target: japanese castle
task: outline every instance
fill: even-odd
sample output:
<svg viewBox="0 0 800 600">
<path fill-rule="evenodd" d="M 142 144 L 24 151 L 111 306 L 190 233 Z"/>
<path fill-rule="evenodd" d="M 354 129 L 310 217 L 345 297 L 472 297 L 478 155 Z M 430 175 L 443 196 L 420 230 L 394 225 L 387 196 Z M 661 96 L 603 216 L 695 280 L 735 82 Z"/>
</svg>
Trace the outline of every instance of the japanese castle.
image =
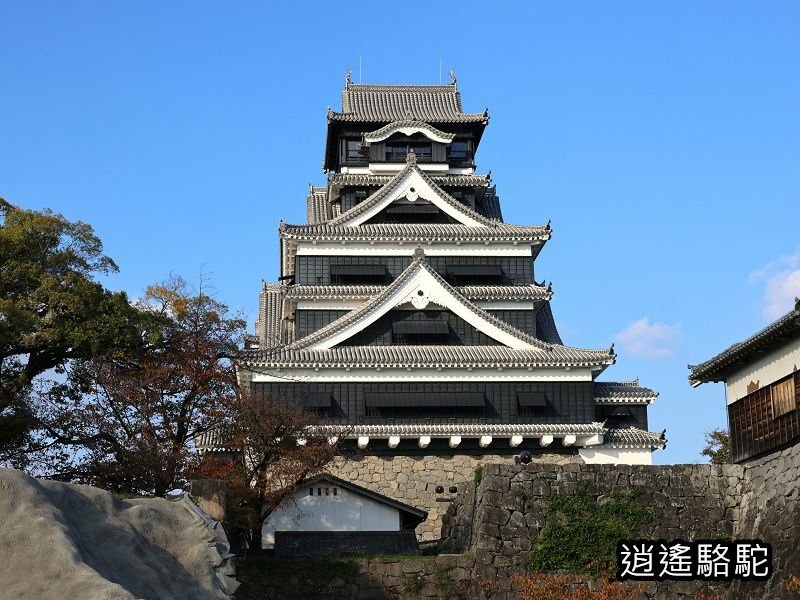
<svg viewBox="0 0 800 600">
<path fill-rule="evenodd" d="M 319 413 L 330 427 L 348 425 L 351 452 L 390 461 L 395 457 L 491 457 L 511 460 L 528 450 L 534 462 L 556 454 L 589 463 L 649 464 L 653 450 L 665 447 L 665 435 L 648 432 L 647 408 L 658 394 L 634 381 L 603 382 L 596 380 L 616 359 L 613 349 L 588 350 L 563 344 L 552 315 L 552 288 L 536 282 L 535 260 L 552 234 L 551 225 L 515 225 L 504 222 L 498 193 L 489 175 L 476 172 L 475 157 L 489 119 L 488 112 L 464 113 L 454 74 L 446 85 L 378 85 L 353 83 L 347 74 L 340 112 L 328 109 L 324 169 L 328 176 L 325 186 L 312 186 L 307 197 L 307 224 L 280 224 L 280 281 L 262 287 L 255 335 L 238 359 L 239 379 L 257 395 L 288 397 Z"/>
</svg>

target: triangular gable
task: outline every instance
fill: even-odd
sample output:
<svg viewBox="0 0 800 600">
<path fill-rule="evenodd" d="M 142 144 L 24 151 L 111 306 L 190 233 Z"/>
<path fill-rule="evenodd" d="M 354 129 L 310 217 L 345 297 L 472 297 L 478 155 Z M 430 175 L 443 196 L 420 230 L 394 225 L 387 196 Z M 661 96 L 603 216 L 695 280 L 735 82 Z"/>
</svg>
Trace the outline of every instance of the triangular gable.
<svg viewBox="0 0 800 600">
<path fill-rule="evenodd" d="M 363 305 L 312 334 L 292 344 L 292 349 L 326 350 L 338 345 L 353 336 L 391 310 L 408 303 L 421 310 L 432 304 L 449 310 L 480 331 L 505 346 L 516 349 L 549 350 L 550 346 L 498 319 L 476 306 L 451 286 L 428 265 L 421 250 L 417 250 L 415 258 L 406 270 L 380 294 Z"/>
<path fill-rule="evenodd" d="M 486 218 L 463 204 L 448 194 L 441 188 L 411 160 L 406 167 L 374 194 L 338 217 L 327 222 L 328 226 L 359 226 L 379 213 L 394 202 L 403 199 L 409 202 L 428 201 L 461 224 L 471 227 L 495 227 L 497 222 Z"/>
</svg>

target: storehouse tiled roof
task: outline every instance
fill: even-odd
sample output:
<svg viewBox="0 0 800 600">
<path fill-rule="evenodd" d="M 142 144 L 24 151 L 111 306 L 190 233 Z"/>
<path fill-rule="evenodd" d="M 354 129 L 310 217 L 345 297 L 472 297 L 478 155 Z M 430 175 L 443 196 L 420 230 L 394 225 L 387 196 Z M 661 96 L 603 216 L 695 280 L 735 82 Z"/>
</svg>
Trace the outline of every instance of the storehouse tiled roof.
<svg viewBox="0 0 800 600">
<path fill-rule="evenodd" d="M 719 354 L 701 364 L 688 366 L 691 372 L 689 378 L 692 385 L 697 386 L 705 382 L 724 380 L 730 369 L 746 363 L 765 350 L 778 346 L 789 340 L 800 338 L 800 299 L 796 299 L 794 309 L 744 341 L 734 344 Z"/>
<path fill-rule="evenodd" d="M 649 404 L 653 402 L 659 394 L 651 389 L 640 386 L 638 379 L 626 382 L 604 382 L 596 381 L 594 385 L 594 398 L 596 403 L 645 403 Z"/>
<path fill-rule="evenodd" d="M 487 110 L 481 113 L 463 113 L 461 98 L 455 84 L 443 85 L 384 85 L 347 83 L 342 93 L 342 112 L 328 111 L 328 121 L 387 123 L 412 118 L 431 123 L 487 123 L 489 118 Z"/>
<path fill-rule="evenodd" d="M 298 299 L 349 299 L 356 300 L 366 299 L 376 296 L 385 290 L 387 286 L 377 285 L 292 285 L 283 287 L 284 293 L 287 298 Z M 549 300 L 552 296 L 552 290 L 547 287 L 536 285 L 473 285 L 455 287 L 457 291 L 470 300 L 518 300 L 522 301 L 531 300 Z"/>
</svg>

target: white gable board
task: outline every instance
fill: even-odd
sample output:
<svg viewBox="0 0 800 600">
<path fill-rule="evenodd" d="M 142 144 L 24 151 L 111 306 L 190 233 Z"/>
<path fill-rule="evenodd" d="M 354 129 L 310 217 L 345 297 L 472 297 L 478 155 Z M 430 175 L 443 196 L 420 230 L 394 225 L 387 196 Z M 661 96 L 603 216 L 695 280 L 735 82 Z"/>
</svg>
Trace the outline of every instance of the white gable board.
<svg viewBox="0 0 800 600">
<path fill-rule="evenodd" d="M 339 487 L 331 482 L 322 480 L 310 486 L 306 485 L 297 491 L 292 498 L 286 501 L 265 520 L 262 526 L 262 549 L 274 549 L 275 531 L 400 531 L 401 519 L 399 510 L 353 491 Z"/>
</svg>

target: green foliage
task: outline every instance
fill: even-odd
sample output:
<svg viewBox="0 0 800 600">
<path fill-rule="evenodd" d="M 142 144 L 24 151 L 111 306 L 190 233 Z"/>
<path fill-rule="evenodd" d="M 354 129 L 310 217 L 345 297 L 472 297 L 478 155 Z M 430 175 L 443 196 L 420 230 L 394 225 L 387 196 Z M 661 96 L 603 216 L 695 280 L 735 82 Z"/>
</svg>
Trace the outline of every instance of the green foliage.
<svg viewBox="0 0 800 600">
<path fill-rule="evenodd" d="M 710 458 L 711 464 L 727 464 L 731 463 L 730 439 L 729 432 L 724 429 L 718 428 L 705 433 L 705 437 L 706 445 L 701 452 L 702 455 Z"/>
<path fill-rule="evenodd" d="M 125 294 L 110 292 L 94 280 L 95 276 L 117 271 L 115 263 L 102 253 L 102 244 L 89 225 L 81 222 L 72 222 L 48 210 L 38 211 L 24 210 L 0 199 L 0 341 L 0 459 L 13 459 L 16 450 L 29 439 L 29 432 L 38 425 L 34 396 L 36 380 L 51 370 L 62 373 L 70 361 L 87 359 L 99 353 L 112 353 L 142 346 L 140 313 L 129 304 Z"/>
<path fill-rule="evenodd" d="M 637 500 L 639 493 L 636 489 L 626 493 L 613 493 L 601 499 L 596 499 L 589 481 L 580 481 L 574 495 L 551 496 L 546 511 L 546 524 L 539 537 L 533 541 L 530 556 L 530 568 L 534 571 L 545 571 L 562 570 L 576 573 L 585 572 L 597 572 L 608 568 L 616 563 L 616 548 L 618 541 L 625 539 L 637 539 L 643 527 L 652 521 L 655 515 Z"/>
<path fill-rule="evenodd" d="M 482 480 L 483 474 L 483 468 L 479 465 L 474 471 L 473 475 L 476 486 L 479 485 Z"/>
</svg>

